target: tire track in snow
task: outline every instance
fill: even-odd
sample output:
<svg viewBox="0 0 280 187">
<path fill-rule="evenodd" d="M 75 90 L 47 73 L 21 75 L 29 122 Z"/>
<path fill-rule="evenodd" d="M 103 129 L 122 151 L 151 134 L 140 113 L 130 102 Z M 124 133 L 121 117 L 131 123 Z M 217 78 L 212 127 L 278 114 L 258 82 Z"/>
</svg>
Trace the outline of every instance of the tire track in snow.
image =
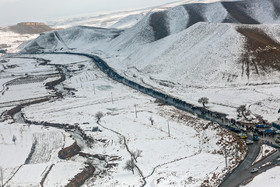
<svg viewBox="0 0 280 187">
<path fill-rule="evenodd" d="M 132 151 L 130 150 L 127 144 L 127 142 L 126 137 L 122 134 L 112 129 L 108 128 L 103 125 L 102 126 L 98 120 L 97 123 L 97 124 L 103 128 L 112 132 L 122 137 L 123 138 L 125 147 L 128 153 L 130 154 L 131 158 L 133 158 L 135 162 L 135 164 L 134 162 L 135 166 L 143 181 L 142 187 L 144 187 L 146 184 L 147 183 L 144 176 L 142 171 L 136 163 L 137 162 L 134 156 L 133 155 Z"/>
<path fill-rule="evenodd" d="M 3 185 L 3 187 L 11 181 L 12 179 L 21 168 L 24 164 L 20 165 L 17 169 L 12 175 Z"/>
</svg>

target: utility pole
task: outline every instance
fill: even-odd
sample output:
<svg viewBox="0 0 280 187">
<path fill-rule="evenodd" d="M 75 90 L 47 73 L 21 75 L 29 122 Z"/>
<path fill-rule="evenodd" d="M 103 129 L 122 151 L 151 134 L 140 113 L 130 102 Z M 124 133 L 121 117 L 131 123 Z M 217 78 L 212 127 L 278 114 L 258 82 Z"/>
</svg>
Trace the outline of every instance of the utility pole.
<svg viewBox="0 0 280 187">
<path fill-rule="evenodd" d="M 169 121 L 167 121 L 168 127 L 168 137 L 170 137 L 170 130 Z"/>
<path fill-rule="evenodd" d="M 236 152 L 235 153 L 236 158 L 238 158 L 238 147 L 239 146 L 235 145 Z"/>
<path fill-rule="evenodd" d="M 111 95 L 112 105 L 113 103 L 113 96 L 111 91 Z"/>
<path fill-rule="evenodd" d="M 225 159 L 226 169 L 227 167 L 227 153 L 226 149 L 224 149 L 224 153 Z"/>
<path fill-rule="evenodd" d="M 135 109 L 135 115 L 137 119 L 137 108 L 136 110 L 137 104 L 134 105 Z"/>
<path fill-rule="evenodd" d="M 3 169 L 4 168 L 0 167 L 0 185 L 1 183 L 0 187 L 1 187 L 5 186 L 3 184 L 3 177 L 4 179 L 3 173 Z"/>
</svg>

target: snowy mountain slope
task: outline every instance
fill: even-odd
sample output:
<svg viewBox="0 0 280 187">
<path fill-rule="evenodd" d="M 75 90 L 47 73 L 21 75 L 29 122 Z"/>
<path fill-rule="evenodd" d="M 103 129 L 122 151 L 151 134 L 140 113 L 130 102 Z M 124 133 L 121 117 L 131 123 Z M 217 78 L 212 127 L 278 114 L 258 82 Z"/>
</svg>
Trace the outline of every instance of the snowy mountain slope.
<svg viewBox="0 0 280 187">
<path fill-rule="evenodd" d="M 134 26 L 128 29 L 111 43 L 115 47 L 114 43 L 119 44 L 118 49 L 125 48 L 128 43 L 139 44 L 152 42 L 163 38 L 172 34 L 180 32 L 193 25 L 199 22 L 216 23 L 230 23 L 253 24 L 257 24 L 264 23 L 262 24 L 278 23 L 280 22 L 280 18 L 277 11 L 280 6 L 280 2 L 275 0 L 269 0 L 264 2 L 260 0 L 247 0 L 243 1 L 231 1 L 208 3 L 200 3 L 186 4 L 166 9 L 162 7 L 163 11 L 152 11 L 146 14 L 146 16 Z M 123 19 L 130 20 L 131 14 L 130 16 Z M 263 11 L 267 8 L 271 11 Z M 258 15 L 262 12 L 261 16 Z M 90 34 L 94 36 L 94 33 Z"/>
<path fill-rule="evenodd" d="M 243 103 L 247 103 L 253 106 L 260 101 L 266 103 L 271 99 L 278 102 L 278 94 L 270 90 L 278 90 L 279 80 L 279 44 L 280 40 L 278 24 L 280 20 L 278 10 L 280 2 L 273 0 L 264 1 L 256 0 L 239 1 L 186 4 L 168 8 L 163 8 L 156 11 L 147 13 L 145 17 L 134 26 L 123 31 L 108 29 L 97 32 L 98 28 L 87 29 L 74 27 L 56 32 L 67 46 L 66 50 L 75 48 L 74 51 L 93 53 L 103 58 L 109 65 L 122 74 L 139 83 L 166 91 L 184 99 L 188 98 L 189 102 L 196 104 L 199 96 L 211 95 L 214 110 L 222 110 L 233 115 L 237 106 Z M 51 38 L 52 31 L 38 38 L 30 43 L 22 52 L 29 52 L 34 49 L 50 51 L 62 49 L 53 45 L 49 46 L 45 41 Z M 256 95 L 254 99 L 246 97 L 228 102 L 234 96 L 231 94 L 239 94 L 244 88 Z M 204 95 L 197 95 L 193 89 L 202 89 L 212 88 L 211 92 L 198 90 Z M 271 108 L 262 108 L 261 110 L 267 110 L 268 118 L 273 120 L 270 114 Z M 258 91 L 257 85 L 272 85 Z M 238 87 L 241 89 L 233 91 L 232 87 Z M 262 17 L 254 12 L 262 12 Z M 216 89 L 224 88 L 224 93 Z M 269 11 L 263 10 L 269 7 Z M 248 85 L 257 87 L 247 87 Z M 220 94 L 219 99 L 216 94 Z M 91 40 L 88 38 L 96 38 Z"/>
<path fill-rule="evenodd" d="M 79 50 L 104 51 L 114 56 L 121 55 L 118 59 L 111 63 L 113 67 L 123 72 L 138 74 L 144 74 L 156 79 L 170 81 L 176 84 L 198 86 L 221 86 L 239 84 L 259 84 L 267 82 L 277 82 L 278 77 L 270 77 L 280 69 L 277 63 L 280 49 L 277 36 L 277 26 L 273 25 L 261 26 L 244 26 L 228 24 L 203 23 L 199 23 L 179 33 L 171 35 L 160 40 L 152 42 L 151 34 L 154 30 L 150 26 L 137 33 L 135 32 L 128 33 L 128 29 L 123 33 L 117 30 L 112 30 L 93 28 L 76 27 L 43 35 L 29 45 L 28 51 L 44 49 L 63 49 L 78 48 Z M 133 29 L 143 28 L 139 22 Z M 253 55 L 258 64 L 251 62 L 251 57 Z M 134 67 L 138 69 L 138 73 L 130 69 Z M 146 23 L 143 19 L 141 23 Z M 247 48 L 249 44 L 252 48 Z M 267 57 L 272 54 L 271 58 Z M 268 41 L 270 45 L 266 45 Z"/>
<path fill-rule="evenodd" d="M 124 38 L 130 38 L 134 32 L 133 38 L 137 38 L 139 34 L 144 32 L 149 38 L 153 37 L 153 41 L 161 39 L 169 35 L 182 31 L 191 26 L 199 22 L 218 23 L 239 23 L 243 24 L 276 23 L 280 23 L 280 18 L 277 12 L 277 9 L 280 5 L 279 1 L 270 0 L 265 2 L 258 0 L 246 0 L 248 1 L 228 2 L 200 3 L 190 4 L 181 5 L 176 7 L 161 11 L 151 12 L 146 15 L 142 20 L 133 27 L 129 29 L 120 36 L 121 40 Z M 271 5 L 270 10 L 272 11 L 265 11 L 264 6 L 268 4 Z M 252 12 L 262 12 L 261 17 L 260 15 Z"/>
<path fill-rule="evenodd" d="M 87 26 L 107 28 L 114 28 L 123 29 L 128 28 L 134 25 L 146 15 L 147 13 L 161 10 L 165 10 L 179 5 L 193 3 L 207 3 L 216 2 L 220 0 L 179 0 L 181 1 L 176 1 L 159 6 L 150 7 L 141 9 L 133 10 L 126 10 L 114 12 L 103 12 L 87 14 L 69 16 L 67 17 L 55 18 L 55 20 L 50 20 L 46 22 L 50 26 L 62 28 L 67 28 L 75 26 L 81 26 L 79 25 Z M 227 1 L 235 1 L 233 0 L 224 0 Z"/>
<path fill-rule="evenodd" d="M 81 46 L 88 47 L 89 44 L 96 49 L 100 43 L 105 43 L 114 38 L 115 38 L 121 34 L 122 30 L 100 28 L 81 26 L 76 26 L 78 27 L 73 27 L 66 29 L 58 31 L 41 34 L 36 40 L 28 42 L 23 44 L 25 46 L 19 46 L 24 48 L 23 51 L 36 52 L 36 51 L 45 49 L 52 50 L 62 50 L 64 49 L 69 50 L 70 48 L 83 47 Z"/>
<path fill-rule="evenodd" d="M 125 62 L 128 68 L 135 67 L 142 73 L 151 76 L 156 79 L 161 79 L 179 83 L 182 85 L 219 86 L 238 84 L 273 82 L 278 82 L 278 77 L 270 77 L 279 71 L 279 66 L 278 60 L 279 56 L 279 38 L 277 38 L 277 25 L 265 26 L 242 26 L 227 24 L 215 24 L 199 23 L 180 33 L 167 37 L 162 40 L 141 46 L 135 50 L 127 57 L 123 59 L 121 63 Z M 257 32 L 257 39 L 252 38 Z M 268 31 L 275 34 L 267 35 Z M 245 35 L 247 30 L 251 35 Z M 116 68 L 119 65 L 112 65 Z"/>
</svg>

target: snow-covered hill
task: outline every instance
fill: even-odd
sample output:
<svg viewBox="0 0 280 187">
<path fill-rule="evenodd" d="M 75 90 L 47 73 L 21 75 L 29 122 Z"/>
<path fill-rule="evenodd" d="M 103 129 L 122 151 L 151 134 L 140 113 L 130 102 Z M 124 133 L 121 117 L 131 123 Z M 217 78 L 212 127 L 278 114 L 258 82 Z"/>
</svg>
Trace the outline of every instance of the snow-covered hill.
<svg viewBox="0 0 280 187">
<path fill-rule="evenodd" d="M 197 105 L 197 98 L 207 94 L 213 102 L 213 110 L 218 110 L 229 113 L 234 116 L 236 112 L 236 107 L 242 104 L 247 104 L 257 111 L 261 111 L 270 120 L 276 120 L 277 108 L 264 108 L 258 109 L 254 105 L 260 102 L 266 103 L 270 100 L 279 101 L 279 93 L 271 90 L 278 90 L 279 78 L 280 43 L 278 24 L 280 20 L 279 8 L 280 2 L 275 0 L 246 0 L 244 1 L 237 1 L 193 3 L 181 4 L 177 6 L 159 8 L 146 14 L 137 24 L 124 30 L 76 27 L 69 28 L 64 30 L 48 33 L 37 38 L 26 46 L 23 52 L 70 50 L 94 53 L 105 59 L 111 66 L 122 74 L 140 83 L 155 87 L 175 95 Z M 236 98 L 244 88 L 252 90 L 246 96 Z M 259 91 L 257 85 L 271 85 Z M 200 88 L 213 90 L 203 92 Z M 247 97 L 253 93 L 257 98 Z M 239 88 L 232 91 L 233 87 Z"/>
<path fill-rule="evenodd" d="M 274 69 L 278 71 L 279 69 L 278 65 L 273 65 L 278 55 L 278 34 L 276 25 L 256 26 L 243 24 L 257 24 L 262 23 L 267 24 L 280 22 L 280 17 L 278 16 L 277 7 L 280 7 L 280 2 L 270 0 L 265 2 L 258 0 L 252 0 L 248 1 L 185 4 L 162 11 L 148 13 L 143 19 L 134 26 L 124 31 L 112 29 L 105 29 L 85 27 L 73 27 L 65 30 L 53 32 L 44 35 L 29 44 L 26 50 L 35 49 L 64 49 L 75 48 L 93 51 L 100 50 L 113 56 L 121 55 L 120 63 L 112 65 L 117 69 L 124 67 L 121 71 L 127 71 L 127 68 L 134 67 L 144 74 L 148 74 L 156 79 L 161 79 L 186 85 L 208 86 L 222 86 L 230 84 L 243 83 L 260 83 L 271 81 L 271 76 L 267 77 L 267 73 L 274 73 Z M 250 51 L 253 58 L 256 58 L 257 63 L 247 56 Z M 263 11 L 265 7 L 270 7 L 270 11 Z M 272 58 L 266 58 L 270 53 L 275 57 Z M 266 61 L 265 68 L 263 68 L 262 60 Z M 261 17 L 256 12 L 264 12 Z M 267 56 L 256 55 L 263 52 Z M 242 23 L 242 26 L 239 24 L 225 24 L 228 23 Z"/>
</svg>

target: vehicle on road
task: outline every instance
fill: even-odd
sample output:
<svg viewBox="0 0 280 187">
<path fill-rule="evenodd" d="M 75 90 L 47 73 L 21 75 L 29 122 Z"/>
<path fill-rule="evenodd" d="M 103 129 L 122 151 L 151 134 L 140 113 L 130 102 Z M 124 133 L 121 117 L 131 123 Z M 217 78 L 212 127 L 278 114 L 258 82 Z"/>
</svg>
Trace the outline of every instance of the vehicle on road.
<svg viewBox="0 0 280 187">
<path fill-rule="evenodd" d="M 263 124 L 261 125 L 256 125 L 257 128 L 270 128 L 271 126 Z"/>
<path fill-rule="evenodd" d="M 253 134 L 253 139 L 254 141 L 258 141 L 258 134 Z"/>
<path fill-rule="evenodd" d="M 247 137 L 247 135 L 243 133 L 239 133 L 238 136 L 242 139 L 246 139 Z"/>
<path fill-rule="evenodd" d="M 253 173 L 257 172 L 259 169 L 258 168 L 254 168 L 249 172 Z"/>
<path fill-rule="evenodd" d="M 246 144 L 249 145 L 254 143 L 254 141 L 250 140 L 246 140 Z"/>
<path fill-rule="evenodd" d="M 237 127 L 230 126 L 230 130 L 234 132 L 239 133 L 241 132 L 241 129 Z"/>
<path fill-rule="evenodd" d="M 273 135 L 276 133 L 275 130 L 270 129 L 266 129 L 265 132 L 265 133 Z"/>
</svg>

